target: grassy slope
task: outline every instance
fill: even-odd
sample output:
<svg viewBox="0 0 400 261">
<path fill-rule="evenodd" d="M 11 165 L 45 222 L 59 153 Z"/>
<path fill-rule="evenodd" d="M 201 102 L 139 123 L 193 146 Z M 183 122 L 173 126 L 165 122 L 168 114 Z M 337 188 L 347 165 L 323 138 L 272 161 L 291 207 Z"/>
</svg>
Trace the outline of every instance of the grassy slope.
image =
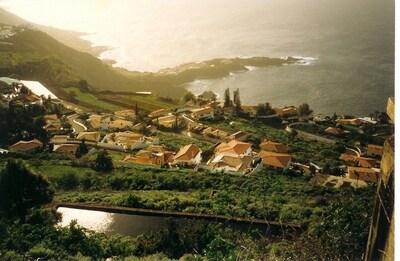
<svg viewBox="0 0 400 261">
<path fill-rule="evenodd" d="M 84 33 L 67 30 L 60 29 L 53 27 L 46 26 L 33 23 L 21 18 L 14 14 L 9 12 L 2 8 L 0 8 L 0 23 L 3 24 L 16 26 L 27 25 L 31 26 L 46 33 L 50 35 L 59 41 L 74 49 L 90 53 L 98 57 L 100 49 L 105 49 L 103 48 L 92 48 L 90 42 L 79 37 L 85 34 Z"/>
<path fill-rule="evenodd" d="M 0 44 L 0 74 L 26 79 L 41 81 L 53 91 L 57 93 L 57 87 L 64 87 L 74 85 L 81 79 L 87 80 L 90 86 L 94 87 L 101 90 L 126 91 L 152 91 L 162 96 L 179 97 L 184 93 L 184 89 L 175 87 L 168 83 L 157 80 L 153 77 L 147 78 L 139 77 L 128 77 L 123 75 L 89 54 L 77 51 L 64 45 L 42 32 L 25 28 L 24 30 L 4 41 L 12 44 Z M 62 91 L 58 91 L 58 94 L 62 95 Z"/>
<path fill-rule="evenodd" d="M 320 187 L 312 185 L 307 177 L 293 177 L 271 171 L 263 170 L 251 176 L 233 175 L 222 173 L 211 174 L 206 172 L 169 171 L 128 164 L 116 163 L 116 169 L 112 174 L 98 173 L 88 167 L 72 167 L 69 159 L 60 160 L 58 155 L 55 159 L 28 160 L 35 171 L 47 177 L 57 190 L 56 201 L 70 203 L 77 202 L 81 203 L 131 207 L 199 213 L 218 214 L 240 217 L 250 217 L 305 225 L 316 220 L 323 220 L 323 214 L 331 203 L 345 200 L 355 194 L 366 190 L 373 192 L 373 188 L 355 190 L 349 189 L 335 189 L 327 187 Z M 74 187 L 64 191 L 66 181 L 71 181 L 71 176 L 75 178 Z M 369 199 L 372 200 L 373 193 L 369 193 Z M 80 161 L 88 161 L 86 157 Z"/>
<path fill-rule="evenodd" d="M 168 108 L 170 109 L 175 108 L 177 104 L 170 103 L 160 100 L 160 98 L 156 96 L 152 95 L 148 96 L 128 95 L 108 94 L 107 94 L 107 98 L 111 100 L 113 100 L 124 103 L 129 104 L 133 106 L 137 103 L 138 107 L 143 110 L 148 111 L 152 111 L 164 108 Z"/>
<path fill-rule="evenodd" d="M 98 100 L 95 96 L 89 93 L 85 93 L 81 91 L 78 88 L 74 87 L 69 87 L 64 89 L 70 94 L 74 93 L 76 95 L 75 98 L 91 105 L 103 108 L 104 109 L 111 111 L 118 111 L 126 109 L 127 108 L 125 108 Z"/>
<path fill-rule="evenodd" d="M 118 164 L 115 172 L 111 174 L 97 173 L 88 167 L 73 168 L 67 160 L 42 160 L 34 164 L 33 169 L 47 177 L 58 189 L 56 200 L 64 202 L 81 202 L 106 205 L 140 207 L 153 209 L 170 210 L 249 217 L 264 218 L 272 220 L 302 224 L 307 223 L 314 215 L 318 215 L 324 209 L 328 202 L 333 202 L 351 191 L 319 187 L 315 187 L 309 183 L 307 178 L 299 177 L 291 177 L 269 171 L 246 177 L 219 173 L 215 174 L 210 174 L 198 172 L 184 172 L 159 170 L 127 164 Z M 72 191 L 62 191 L 62 178 L 65 173 L 73 173 L 77 178 L 77 188 Z M 81 186 L 90 179 L 92 184 L 88 190 L 83 190 Z M 133 196 L 138 199 L 137 203 L 132 204 L 128 199 Z M 211 195 L 213 190 L 217 191 L 216 195 Z"/>
</svg>

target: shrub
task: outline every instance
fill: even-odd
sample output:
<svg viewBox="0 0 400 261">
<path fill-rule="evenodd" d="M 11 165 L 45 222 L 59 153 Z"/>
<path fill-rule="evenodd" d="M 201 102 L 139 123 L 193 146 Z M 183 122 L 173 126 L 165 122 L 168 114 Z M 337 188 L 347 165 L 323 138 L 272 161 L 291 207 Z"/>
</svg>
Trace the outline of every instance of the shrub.
<svg viewBox="0 0 400 261">
<path fill-rule="evenodd" d="M 75 172 L 71 171 L 69 171 L 67 172 L 62 174 L 60 178 L 58 180 L 58 187 L 64 190 L 72 190 L 77 188 L 79 184 L 79 181 Z"/>
</svg>

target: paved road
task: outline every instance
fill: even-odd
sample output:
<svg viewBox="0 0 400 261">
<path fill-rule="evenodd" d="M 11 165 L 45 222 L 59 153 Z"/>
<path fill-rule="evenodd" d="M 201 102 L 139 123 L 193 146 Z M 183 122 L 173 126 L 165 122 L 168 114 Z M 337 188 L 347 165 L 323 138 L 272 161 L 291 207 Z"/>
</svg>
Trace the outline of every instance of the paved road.
<svg viewBox="0 0 400 261">
<path fill-rule="evenodd" d="M 76 120 L 78 117 L 77 113 L 67 117 L 69 122 L 74 130 L 75 130 L 74 134 L 79 134 L 81 132 L 86 131 L 86 128 L 82 125 L 77 123 Z"/>
</svg>

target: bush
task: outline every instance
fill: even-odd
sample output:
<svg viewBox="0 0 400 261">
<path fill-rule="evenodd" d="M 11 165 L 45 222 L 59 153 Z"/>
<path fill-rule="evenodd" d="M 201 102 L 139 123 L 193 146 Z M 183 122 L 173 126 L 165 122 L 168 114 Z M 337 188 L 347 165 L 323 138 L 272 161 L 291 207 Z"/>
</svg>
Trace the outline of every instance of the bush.
<svg viewBox="0 0 400 261">
<path fill-rule="evenodd" d="M 39 244 L 30 249 L 30 250 L 25 254 L 31 258 L 38 260 L 45 259 L 51 259 L 57 257 L 57 253 L 53 250 L 46 248 L 44 245 L 40 244 Z"/>
<path fill-rule="evenodd" d="M 77 188 L 79 184 L 79 181 L 75 172 L 69 171 L 67 172 L 62 174 L 58 181 L 58 187 L 64 190 L 72 190 Z"/>
<path fill-rule="evenodd" d="M 112 158 L 106 150 L 100 150 L 97 155 L 96 159 L 95 160 L 92 164 L 92 168 L 98 171 L 105 172 L 111 172 L 114 168 Z"/>
<path fill-rule="evenodd" d="M 95 180 L 94 182 L 95 177 L 91 175 L 91 173 L 86 172 L 83 177 L 81 177 L 80 181 L 81 185 L 84 190 L 88 190 L 92 187 L 95 182 Z"/>
<path fill-rule="evenodd" d="M 284 222 L 302 221 L 306 220 L 310 217 L 312 213 L 311 209 L 295 204 L 287 204 L 282 207 L 282 208 L 279 215 L 280 220 Z"/>
</svg>

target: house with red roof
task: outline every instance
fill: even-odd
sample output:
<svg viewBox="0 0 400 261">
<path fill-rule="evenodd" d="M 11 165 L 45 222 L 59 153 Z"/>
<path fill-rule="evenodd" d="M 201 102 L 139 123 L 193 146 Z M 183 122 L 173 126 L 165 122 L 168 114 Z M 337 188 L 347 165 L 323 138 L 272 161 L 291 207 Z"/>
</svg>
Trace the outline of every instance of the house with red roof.
<svg viewBox="0 0 400 261">
<path fill-rule="evenodd" d="M 117 111 L 113 113 L 118 117 L 124 119 L 130 120 L 134 120 L 136 118 L 136 114 L 135 111 L 131 110 L 128 109 L 128 110 Z"/>
<path fill-rule="evenodd" d="M 247 140 L 248 136 L 248 134 L 242 131 L 238 131 L 228 136 L 228 139 L 231 140 L 243 141 Z"/>
<path fill-rule="evenodd" d="M 248 156 L 250 155 L 252 150 L 251 145 L 250 143 L 243 142 L 235 140 L 232 140 L 227 143 L 223 142 L 218 145 L 215 149 L 215 153 L 227 156 L 238 157 Z"/>
<path fill-rule="evenodd" d="M 150 145 L 147 149 L 140 150 L 134 157 L 130 156 L 125 157 L 123 161 L 121 162 L 128 163 L 141 164 L 152 165 L 156 165 L 161 167 L 167 164 L 168 164 L 172 163 L 173 159 L 173 153 L 169 151 L 166 151 L 164 147 L 162 146 Z"/>
<path fill-rule="evenodd" d="M 244 113 L 248 113 L 249 116 L 256 116 L 257 114 L 257 112 L 258 106 L 250 106 L 242 105 L 241 108 Z"/>
<path fill-rule="evenodd" d="M 121 129 L 131 129 L 129 128 L 133 127 L 133 122 L 128 120 L 120 119 L 115 119 L 117 120 L 110 121 L 107 125 L 108 129 L 118 130 Z"/>
<path fill-rule="evenodd" d="M 252 158 L 251 156 L 235 157 L 224 155 L 217 155 L 212 160 L 211 159 L 207 165 L 212 171 L 219 171 L 232 172 L 237 173 L 244 174 L 248 173 L 252 171 L 251 164 Z"/>
<path fill-rule="evenodd" d="M 365 168 L 374 168 L 376 166 L 377 162 L 376 160 L 372 158 L 362 157 L 356 157 L 356 159 L 358 162 L 358 166 Z"/>
<path fill-rule="evenodd" d="M 9 149 L 10 152 L 24 152 L 28 153 L 32 152 L 36 152 L 43 148 L 43 143 L 36 139 L 32 139 L 34 140 L 26 141 L 20 141 L 10 146 Z"/>
<path fill-rule="evenodd" d="M 149 118 L 158 118 L 158 117 L 170 115 L 171 111 L 170 109 L 158 109 L 160 110 L 153 111 L 150 113 L 148 115 Z"/>
<path fill-rule="evenodd" d="M 146 137 L 146 136 L 142 134 L 127 131 L 123 132 L 117 132 L 108 134 L 103 138 L 102 142 L 103 144 L 107 144 L 109 146 L 113 146 L 121 148 L 125 150 L 129 150 L 142 149 L 147 147 L 151 145 L 155 145 L 159 143 L 159 139 L 157 138 Z"/>
<path fill-rule="evenodd" d="M 200 108 L 191 110 L 191 116 L 195 119 L 212 118 L 214 117 L 214 109 L 210 107 L 202 107 L 204 108 Z"/>
<path fill-rule="evenodd" d="M 353 119 L 338 119 L 337 122 L 344 125 L 359 126 L 363 123 L 362 122 L 360 119 L 356 118 L 351 118 Z"/>
<path fill-rule="evenodd" d="M 383 152 L 383 146 L 371 144 L 368 144 L 367 149 L 367 155 L 370 156 L 382 156 Z"/>
<path fill-rule="evenodd" d="M 353 179 L 376 183 L 379 181 L 380 173 L 378 169 L 367 168 L 359 167 L 348 167 L 348 170 L 347 177 Z"/>
<path fill-rule="evenodd" d="M 285 117 L 297 114 L 297 108 L 293 106 L 286 106 L 288 107 L 277 108 L 273 108 L 273 109 L 276 113 L 277 114 L 281 117 Z"/>
<path fill-rule="evenodd" d="M 201 159 L 201 154 L 202 152 L 200 148 L 194 144 L 190 144 L 181 148 L 178 152 L 174 157 L 173 165 L 194 166 L 200 163 L 202 158 Z"/>
<path fill-rule="evenodd" d="M 261 150 L 273 152 L 280 153 L 287 153 L 289 150 L 288 146 L 284 145 L 284 144 L 276 142 L 264 140 L 259 146 Z"/>
<path fill-rule="evenodd" d="M 344 161 L 347 162 L 355 162 L 357 158 L 358 157 L 347 153 L 343 153 L 341 154 L 339 159 Z"/>
<path fill-rule="evenodd" d="M 100 132 L 80 132 L 76 138 L 76 139 L 81 140 L 91 141 L 98 142 L 100 140 L 101 134 Z"/>
<path fill-rule="evenodd" d="M 292 156 L 288 154 L 277 153 L 269 151 L 266 151 L 262 150 L 258 155 L 262 160 L 263 163 L 265 167 L 275 169 L 281 169 L 285 170 L 286 169 L 290 166 Z"/>
<path fill-rule="evenodd" d="M 78 144 L 61 144 L 59 145 L 55 145 L 53 151 L 56 153 L 62 153 L 66 154 L 75 155 L 77 150 L 78 150 L 79 146 Z"/>
</svg>

